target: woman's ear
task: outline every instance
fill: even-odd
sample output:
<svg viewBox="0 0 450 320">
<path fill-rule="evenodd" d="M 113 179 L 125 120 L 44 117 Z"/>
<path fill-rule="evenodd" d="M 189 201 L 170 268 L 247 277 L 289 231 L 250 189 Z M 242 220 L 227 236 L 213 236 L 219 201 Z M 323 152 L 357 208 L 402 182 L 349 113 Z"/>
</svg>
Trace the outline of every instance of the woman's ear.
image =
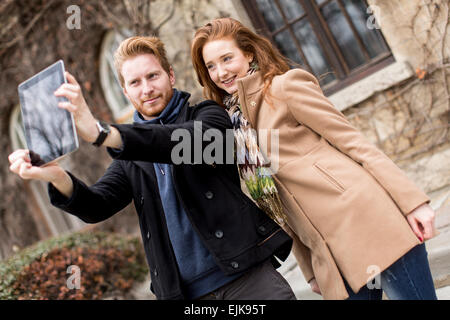
<svg viewBox="0 0 450 320">
<path fill-rule="evenodd" d="M 255 56 L 251 53 L 249 53 L 245 55 L 247 56 L 246 57 L 249 63 L 249 64 L 253 61 L 254 57 Z"/>
</svg>

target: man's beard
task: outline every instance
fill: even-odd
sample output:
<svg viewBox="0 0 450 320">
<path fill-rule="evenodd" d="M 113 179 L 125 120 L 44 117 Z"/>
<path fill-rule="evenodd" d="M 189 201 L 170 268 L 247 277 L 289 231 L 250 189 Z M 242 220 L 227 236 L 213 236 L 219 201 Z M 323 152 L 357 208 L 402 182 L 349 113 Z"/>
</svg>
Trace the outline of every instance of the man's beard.
<svg viewBox="0 0 450 320">
<path fill-rule="evenodd" d="M 143 113 L 144 109 L 144 103 L 140 101 L 138 102 L 134 100 L 131 101 L 134 107 L 141 115 L 141 116 L 145 118 L 145 117 L 150 118 L 155 118 L 159 116 L 162 111 L 157 114 L 153 114 L 149 115 Z"/>
</svg>

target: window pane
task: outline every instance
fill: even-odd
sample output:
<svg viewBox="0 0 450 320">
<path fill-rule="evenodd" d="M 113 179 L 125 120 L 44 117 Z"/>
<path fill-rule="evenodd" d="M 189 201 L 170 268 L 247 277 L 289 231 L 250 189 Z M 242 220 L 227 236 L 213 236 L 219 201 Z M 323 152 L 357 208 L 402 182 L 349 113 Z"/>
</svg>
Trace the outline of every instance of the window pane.
<svg viewBox="0 0 450 320">
<path fill-rule="evenodd" d="M 14 123 L 14 133 L 16 136 L 16 137 L 18 145 L 13 147 L 25 148 L 27 147 L 26 142 L 25 134 L 24 131 L 24 127 L 21 112 L 18 112 L 16 123 Z"/>
<path fill-rule="evenodd" d="M 360 36 L 369 54 L 370 58 L 373 58 L 382 53 L 387 51 L 384 41 L 380 33 L 377 29 L 369 29 L 366 24 L 370 15 L 367 12 L 367 8 L 366 4 L 362 1 L 358 0 L 344 0 L 343 2 L 346 9 Z"/>
<path fill-rule="evenodd" d="M 304 11 L 298 0 L 280 0 L 279 2 L 285 15 L 289 21 L 293 20 L 303 15 Z"/>
<path fill-rule="evenodd" d="M 313 72 L 316 76 L 321 78 L 321 86 L 335 80 L 335 76 L 331 73 L 327 74 L 325 73 L 333 71 L 331 67 L 328 63 L 326 59 L 322 49 L 316 37 L 308 20 L 304 18 L 298 22 L 293 25 L 293 27 L 296 37 L 300 43 L 305 56 L 308 62 L 311 67 Z"/>
<path fill-rule="evenodd" d="M 107 102 L 113 113 L 115 118 L 119 119 L 130 110 L 131 104 L 125 96 L 119 81 L 115 66 L 114 65 L 114 58 L 113 56 L 115 51 L 123 40 L 132 34 L 126 30 L 111 30 L 105 36 L 102 44 L 100 56 L 100 82 Z"/>
<path fill-rule="evenodd" d="M 315 0 L 317 5 L 319 5 L 319 6 L 327 1 L 328 0 Z"/>
<path fill-rule="evenodd" d="M 336 2 L 332 2 L 321 8 L 321 12 L 328 25 L 329 28 L 337 42 L 346 61 L 350 69 L 353 69 L 365 63 L 365 58 L 349 25 Z"/>
<path fill-rule="evenodd" d="M 295 45 L 293 40 L 288 30 L 284 30 L 286 31 L 281 32 L 274 36 L 274 39 L 277 45 L 277 46 L 282 54 L 293 61 L 302 65 L 304 65 L 304 62 L 303 62 L 296 46 Z"/>
<path fill-rule="evenodd" d="M 125 96 L 123 92 L 117 72 L 114 63 L 114 53 L 120 45 L 121 42 L 126 39 L 128 33 L 130 37 L 132 35 L 125 30 L 121 30 L 120 32 L 115 33 L 114 37 L 114 41 L 111 46 L 108 50 L 107 56 L 109 69 L 109 73 L 110 83 L 113 87 L 113 88 L 117 93 L 117 97 L 120 101 L 119 102 L 124 110 L 129 106 L 129 101 Z"/>
<path fill-rule="evenodd" d="M 259 10 L 262 14 L 267 25 L 270 31 L 274 31 L 282 27 L 284 24 L 281 14 L 272 0 L 256 0 Z"/>
<path fill-rule="evenodd" d="M 114 63 L 110 60 L 107 61 L 110 62 L 108 66 L 108 73 L 109 83 L 114 91 L 116 92 L 116 96 L 115 98 L 119 100 L 118 102 L 120 105 L 122 110 L 126 109 L 128 107 L 129 103 L 129 102 L 123 93 L 123 90 L 120 84 L 117 73 L 116 69 L 113 64 Z"/>
</svg>

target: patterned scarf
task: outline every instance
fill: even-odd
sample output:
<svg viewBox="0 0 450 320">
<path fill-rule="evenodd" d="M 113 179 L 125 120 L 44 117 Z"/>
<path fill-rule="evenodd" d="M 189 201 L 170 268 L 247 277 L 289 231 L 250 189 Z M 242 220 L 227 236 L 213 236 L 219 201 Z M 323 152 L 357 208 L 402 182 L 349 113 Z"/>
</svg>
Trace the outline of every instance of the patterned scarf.
<svg viewBox="0 0 450 320">
<path fill-rule="evenodd" d="M 251 196 L 261 210 L 262 209 L 271 219 L 280 224 L 286 221 L 286 217 L 282 207 L 278 192 L 274 182 L 270 168 L 267 164 L 267 162 L 258 145 L 256 132 L 251 127 L 241 110 L 238 93 L 237 90 L 235 93 L 224 98 L 224 104 L 231 119 L 234 130 L 236 157 L 241 178 L 244 182 Z M 257 63 L 252 63 L 248 72 L 247 76 L 252 74 L 258 70 Z"/>
</svg>

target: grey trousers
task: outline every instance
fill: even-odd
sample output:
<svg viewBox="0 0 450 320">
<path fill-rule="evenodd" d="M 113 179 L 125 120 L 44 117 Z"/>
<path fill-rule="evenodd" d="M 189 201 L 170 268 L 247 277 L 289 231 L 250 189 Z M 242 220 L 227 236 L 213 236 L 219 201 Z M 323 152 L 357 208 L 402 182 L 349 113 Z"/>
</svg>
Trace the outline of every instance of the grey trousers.
<svg viewBox="0 0 450 320">
<path fill-rule="evenodd" d="M 275 269 L 270 261 L 267 261 L 251 269 L 242 276 L 235 280 L 206 295 L 199 298 L 199 300 L 297 300 L 290 286 L 284 277 Z"/>
</svg>

